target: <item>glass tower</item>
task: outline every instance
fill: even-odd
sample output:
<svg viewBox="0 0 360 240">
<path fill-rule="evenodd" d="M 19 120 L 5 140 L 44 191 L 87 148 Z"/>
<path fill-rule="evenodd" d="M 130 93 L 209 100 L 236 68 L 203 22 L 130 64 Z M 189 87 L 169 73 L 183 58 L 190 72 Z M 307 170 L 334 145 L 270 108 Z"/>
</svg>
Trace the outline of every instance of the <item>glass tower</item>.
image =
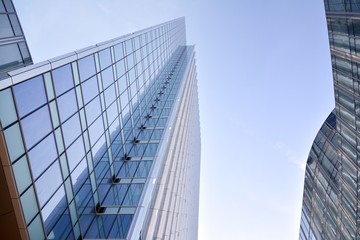
<svg viewBox="0 0 360 240">
<path fill-rule="evenodd" d="M 7 224 L 23 239 L 197 239 L 200 161 L 200 128 L 194 46 L 186 46 L 185 19 L 180 18 L 77 51 L 57 58 L 8 72 L 7 77 L 0 81 L 0 154 L 2 166 L 1 184 L 7 186 L 0 197 L 9 199 L 8 211 L 12 217 L 12 224 Z M 0 214 L 0 221 L 5 219 Z"/>
<path fill-rule="evenodd" d="M 331 54 L 335 97 L 335 108 L 323 125 L 315 139 L 307 161 L 306 169 L 300 232 L 300 239 L 360 239 L 360 87 L 360 2 L 353 0 L 325 0 L 325 6 Z"/>
</svg>

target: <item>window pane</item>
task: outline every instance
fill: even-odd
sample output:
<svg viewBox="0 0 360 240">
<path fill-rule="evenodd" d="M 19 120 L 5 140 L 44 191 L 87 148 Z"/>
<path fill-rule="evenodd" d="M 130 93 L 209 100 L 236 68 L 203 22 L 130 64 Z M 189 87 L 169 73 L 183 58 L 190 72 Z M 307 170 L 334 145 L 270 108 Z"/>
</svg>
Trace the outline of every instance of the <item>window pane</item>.
<svg viewBox="0 0 360 240">
<path fill-rule="evenodd" d="M 123 48 L 123 44 L 121 43 L 114 46 L 115 57 L 116 61 L 117 61 L 123 58 L 124 56 Z"/>
<path fill-rule="evenodd" d="M 51 134 L 47 137 L 28 153 L 31 167 L 34 178 L 35 179 L 56 159 L 57 155 L 56 147 L 53 134 Z"/>
<path fill-rule="evenodd" d="M 83 81 L 94 75 L 96 73 L 95 70 L 95 64 L 93 55 L 89 55 L 91 56 L 88 56 L 79 60 L 78 59 L 79 72 L 81 81 Z"/>
<path fill-rule="evenodd" d="M 2 91 L 0 91 L 0 121 L 3 128 L 7 127 L 8 125 L 17 120 L 17 117 L 15 108 L 12 95 L 11 93 L 11 89 L 9 88 Z"/>
<path fill-rule="evenodd" d="M 22 117 L 27 114 L 34 110 L 43 104 L 47 102 L 45 91 L 42 75 L 36 77 L 26 81 L 14 86 L 14 93 L 20 117 Z"/>
<path fill-rule="evenodd" d="M 65 144 L 66 148 L 81 134 L 81 129 L 79 117 L 77 113 L 64 123 L 62 127 Z"/>
<path fill-rule="evenodd" d="M 18 191 L 19 194 L 22 194 L 23 191 L 32 184 L 32 180 L 30 175 L 29 168 L 26 157 L 24 156 L 15 163 L 14 163 L 12 168 L 13 168 L 15 178 Z"/>
<path fill-rule="evenodd" d="M 112 72 L 112 67 L 108 67 L 110 68 L 105 69 L 101 74 L 104 88 L 106 88 L 111 84 L 114 82 L 113 71 Z"/>
<path fill-rule="evenodd" d="M 99 97 L 94 98 L 89 104 L 85 106 L 85 109 L 87 120 L 88 125 L 92 125 L 91 124 L 101 113 L 101 108 L 100 104 Z"/>
<path fill-rule="evenodd" d="M 49 115 L 48 106 L 46 105 L 32 114 L 21 120 L 24 136 L 27 149 L 29 149 L 33 146 L 52 130 L 51 120 Z"/>
<path fill-rule="evenodd" d="M 4 38 L 14 36 L 14 34 L 11 26 L 10 21 L 7 14 L 2 14 L 4 15 L 0 15 L 0 38 Z"/>
<path fill-rule="evenodd" d="M 12 126 L 4 131 L 4 133 L 6 141 L 6 145 L 8 149 L 9 155 L 12 162 L 22 155 L 24 152 L 24 148 L 22 139 L 20 131 L 19 124 L 17 123 Z"/>
<path fill-rule="evenodd" d="M 83 95 L 84 103 L 85 104 L 91 100 L 93 98 L 99 94 L 97 79 L 97 77 L 95 76 L 93 77 L 82 84 L 82 91 Z"/>
<path fill-rule="evenodd" d="M 75 94 L 75 90 L 72 90 L 70 91 L 58 98 L 57 102 L 60 116 L 61 122 L 63 122 L 66 120 L 79 109 L 77 107 L 77 102 Z"/>
<path fill-rule="evenodd" d="M 101 117 L 99 117 L 89 128 L 90 142 L 93 146 L 98 139 L 104 132 L 103 122 Z"/>
<path fill-rule="evenodd" d="M 74 86 L 72 74 L 71 66 L 72 65 L 68 64 L 64 66 L 56 69 L 52 71 L 52 74 L 55 88 L 56 96 L 58 96 L 60 95 Z"/>
<path fill-rule="evenodd" d="M 0 70 L 5 69 L 22 64 L 22 58 L 17 44 L 15 43 L 13 44 L 11 44 L 0 46 Z"/>
<path fill-rule="evenodd" d="M 38 208 L 36 202 L 35 194 L 34 192 L 34 188 L 31 186 L 20 198 L 21 203 L 25 218 L 25 221 L 27 225 L 35 216 L 38 212 Z"/>
<path fill-rule="evenodd" d="M 70 170 L 71 172 L 74 168 L 80 161 L 85 155 L 83 141 L 82 137 L 80 137 L 68 148 L 67 152 L 67 156 Z"/>
<path fill-rule="evenodd" d="M 48 201 L 51 195 L 55 192 L 62 182 L 62 178 L 60 169 L 58 161 L 56 161 L 39 179 L 35 182 L 38 199 L 41 207 Z"/>
<path fill-rule="evenodd" d="M 18 36 L 22 35 L 22 33 L 19 22 L 16 15 L 14 14 L 9 14 L 9 17 L 13 28 L 16 36 Z"/>
<path fill-rule="evenodd" d="M 101 70 L 102 70 L 111 65 L 112 64 L 110 48 L 106 48 L 108 49 L 105 49 L 99 52 L 100 64 Z"/>
</svg>

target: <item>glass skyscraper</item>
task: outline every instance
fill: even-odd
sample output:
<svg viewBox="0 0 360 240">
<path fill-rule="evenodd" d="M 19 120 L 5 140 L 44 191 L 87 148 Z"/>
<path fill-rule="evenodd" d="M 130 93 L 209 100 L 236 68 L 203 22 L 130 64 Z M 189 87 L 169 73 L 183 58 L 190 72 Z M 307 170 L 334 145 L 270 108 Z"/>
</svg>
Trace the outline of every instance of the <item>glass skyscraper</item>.
<svg viewBox="0 0 360 240">
<path fill-rule="evenodd" d="M 197 239 L 200 162 L 200 130 L 196 70 L 194 46 L 186 46 L 185 19 L 180 18 L 37 64 L 23 67 L 27 61 L 25 57 L 17 69 L 6 73 L 0 81 L 0 152 L 1 162 L 0 177 L 2 206 L 0 214 L 0 223 L 8 230 L 0 232 L 0 238 L 29 239 Z M 5 56 L 17 54 L 9 50 L 3 51 L 0 44 L 1 63 L 6 62 Z M 4 16 L 11 17 L 6 4 L 10 1 L 3 1 L 7 13 L 1 14 L 1 27 Z M 17 48 L 23 51 L 19 42 Z M 0 0 L 0 12 L 3 6 Z"/>
<path fill-rule="evenodd" d="M 335 98 L 336 105 L 334 110 L 329 116 L 321 128 L 315 139 L 308 158 L 306 168 L 300 232 L 300 239 L 360 239 L 360 2 L 353 0 L 325 0 L 325 6 L 333 73 Z"/>
</svg>

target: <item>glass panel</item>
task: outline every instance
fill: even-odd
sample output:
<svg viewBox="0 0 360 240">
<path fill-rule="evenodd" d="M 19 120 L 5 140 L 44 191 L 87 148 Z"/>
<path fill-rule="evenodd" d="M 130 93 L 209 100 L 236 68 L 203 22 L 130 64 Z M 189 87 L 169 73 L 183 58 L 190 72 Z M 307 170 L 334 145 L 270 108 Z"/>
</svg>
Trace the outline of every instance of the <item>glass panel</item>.
<svg viewBox="0 0 360 240">
<path fill-rule="evenodd" d="M 86 170 L 87 168 L 87 164 L 85 159 L 84 158 L 71 174 L 71 177 L 74 188 L 74 192 L 77 192 L 81 186 L 81 184 L 85 181 L 88 176 L 88 172 Z"/>
<path fill-rule="evenodd" d="M 107 89 L 105 90 L 104 94 L 106 103 L 106 107 L 107 107 L 115 101 L 116 97 L 114 85 L 112 85 Z"/>
<path fill-rule="evenodd" d="M 122 60 L 116 63 L 116 67 L 118 78 L 124 75 L 126 71 L 125 68 L 124 60 Z"/>
<path fill-rule="evenodd" d="M 69 148 L 67 151 L 67 156 L 70 169 L 70 173 L 74 168 L 80 161 L 85 155 L 84 147 L 82 137 L 79 137 Z"/>
<path fill-rule="evenodd" d="M 93 146 L 98 139 L 104 132 L 103 122 L 101 117 L 99 117 L 89 128 L 90 142 Z"/>
<path fill-rule="evenodd" d="M 42 224 L 39 214 L 29 226 L 28 229 L 29 235 L 31 240 L 36 239 L 44 239 L 44 235 L 42 225 Z"/>
<path fill-rule="evenodd" d="M 47 233 L 48 235 L 60 217 L 64 215 L 64 212 L 66 208 L 66 202 L 65 193 L 63 187 L 61 187 L 50 200 L 44 207 L 41 212 L 42 214 L 45 227 Z"/>
<path fill-rule="evenodd" d="M 6 12 L 5 8 L 1 0 L 0 3 L 0 13 L 2 13 Z"/>
<path fill-rule="evenodd" d="M 27 47 L 25 42 L 22 42 L 18 43 L 23 60 L 24 63 L 28 64 L 32 63 L 32 62 L 29 51 Z"/>
<path fill-rule="evenodd" d="M 13 5 L 11 0 L 3 0 L 3 4 L 4 3 L 7 10 L 7 12 L 15 12 Z"/>
<path fill-rule="evenodd" d="M 101 74 L 103 82 L 104 89 L 105 88 L 106 88 L 111 84 L 114 82 L 113 71 L 112 73 L 112 68 L 110 68 L 112 67 L 108 68 L 102 71 Z"/>
<path fill-rule="evenodd" d="M 7 14 L 1 14 L 0 17 L 0 38 L 4 38 L 14 36 L 14 34 L 11 26 L 10 21 Z"/>
<path fill-rule="evenodd" d="M 124 56 L 123 48 L 123 44 L 121 43 L 114 46 L 114 48 L 115 55 L 116 61 L 117 61 L 123 58 Z"/>
<path fill-rule="evenodd" d="M 12 89 L 8 88 L 0 92 L 0 121 L 3 128 L 7 127 L 10 124 L 17 120 L 17 117 L 15 108 L 12 95 L 11 90 Z"/>
<path fill-rule="evenodd" d="M 61 122 L 63 122 L 66 120 L 79 109 L 77 107 L 77 102 L 75 92 L 75 90 L 72 90 L 70 91 L 58 98 L 57 102 L 58 104 L 58 108 L 60 116 Z"/>
<path fill-rule="evenodd" d="M 52 74 L 55 88 L 56 96 L 58 96 L 60 95 L 74 86 L 73 77 L 72 73 L 71 66 L 72 65 L 68 64 L 64 66 L 63 66 L 52 71 Z"/>
<path fill-rule="evenodd" d="M 73 116 L 62 125 L 63 135 L 65 143 L 66 149 L 81 133 L 81 129 L 79 117 L 77 113 Z"/>
<path fill-rule="evenodd" d="M 51 134 L 47 137 L 28 153 L 30 163 L 34 179 L 35 179 L 40 175 L 41 175 L 44 170 L 56 159 L 57 155 L 56 147 L 53 134 Z"/>
<path fill-rule="evenodd" d="M 111 59 L 110 48 L 106 48 L 108 49 L 105 49 L 99 52 L 100 64 L 101 70 L 102 70 L 111 65 L 112 63 Z"/>
<path fill-rule="evenodd" d="M 96 76 L 93 77 L 82 84 L 82 90 L 84 102 L 84 104 L 88 103 L 90 100 L 99 94 L 98 85 Z"/>
<path fill-rule="evenodd" d="M 58 161 L 57 161 L 35 182 L 36 190 L 40 206 L 42 207 L 49 199 L 54 192 L 55 192 L 62 182 L 62 178 L 60 169 Z"/>
<path fill-rule="evenodd" d="M 22 117 L 27 114 L 34 110 L 45 103 L 47 102 L 45 91 L 42 75 L 36 77 L 21 83 L 14 86 L 14 93 L 19 113 L 20 117 Z"/>
<path fill-rule="evenodd" d="M 38 207 L 37 207 L 35 195 L 33 187 L 31 186 L 20 198 L 21 203 L 23 212 L 24 214 L 26 224 L 28 224 L 34 217 L 38 212 Z"/>
<path fill-rule="evenodd" d="M 29 149 L 33 146 L 52 130 L 51 120 L 49 115 L 48 106 L 46 105 L 32 114 L 21 120 L 22 128 L 24 135 L 25 141 L 27 148 L 28 149 Z"/>
<path fill-rule="evenodd" d="M 95 68 L 95 64 L 93 55 L 91 55 L 78 60 L 79 73 L 80 75 L 80 80 L 83 81 L 94 75 L 96 72 Z"/>
<path fill-rule="evenodd" d="M 99 97 L 94 98 L 89 104 L 85 106 L 85 109 L 87 120 L 88 125 L 92 125 L 91 124 L 101 113 L 101 108 L 100 104 Z"/>
<path fill-rule="evenodd" d="M 24 156 L 15 163 L 14 163 L 12 168 L 13 170 L 16 181 L 18 191 L 19 195 L 28 187 L 32 184 L 32 180 L 30 175 L 29 168 L 26 157 Z"/>
<path fill-rule="evenodd" d="M 22 65 L 22 58 L 17 44 L 16 43 L 12 44 L 4 45 L 0 46 L 0 70 L 10 68 L 14 66 L 21 65 Z"/>
<path fill-rule="evenodd" d="M 10 159 L 12 162 L 22 155 L 23 154 L 25 150 L 24 149 L 23 143 L 20 131 L 19 124 L 17 123 L 12 126 L 4 131 L 4 132 L 6 143 L 7 148 L 9 153 Z"/>
<path fill-rule="evenodd" d="M 18 36 L 22 35 L 22 33 L 19 22 L 16 15 L 14 14 L 9 14 L 9 17 L 14 31 L 16 36 Z"/>
</svg>

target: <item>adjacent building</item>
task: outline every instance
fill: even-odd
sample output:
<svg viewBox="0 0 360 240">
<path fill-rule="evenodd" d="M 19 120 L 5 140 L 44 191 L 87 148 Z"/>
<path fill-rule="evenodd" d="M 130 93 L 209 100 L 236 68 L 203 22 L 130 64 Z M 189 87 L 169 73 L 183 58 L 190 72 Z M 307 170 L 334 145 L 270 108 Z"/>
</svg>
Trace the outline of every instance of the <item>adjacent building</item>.
<svg viewBox="0 0 360 240">
<path fill-rule="evenodd" d="M 360 87 L 360 2 L 353 0 L 325 0 L 325 6 L 330 46 L 336 106 L 334 110 L 326 120 L 315 139 L 308 158 L 306 168 L 300 232 L 300 239 L 360 239 Z"/>
<path fill-rule="evenodd" d="M 4 76 L 0 81 L 0 156 L 1 160 L 0 177 L 2 206 L 0 210 L 1 239 L 197 239 L 200 162 L 200 134 L 199 113 L 194 46 L 186 46 L 185 19 L 180 18 L 37 64 L 23 67 L 32 61 L 29 55 L 22 55 L 15 65 L 13 59 L 7 57 L 17 53 L 9 50 L 3 55 L 0 37 L 0 57 Z M 5 5 L 6 13 L 1 15 L 1 27 L 4 14 L 10 19 L 15 11 L 7 7 L 11 2 L 4 0 L 0 4 L 0 13 Z M 26 45 L 22 32 L 19 38 L 15 33 L 4 40 L 14 38 L 23 40 L 16 42 L 21 53 Z M 10 49 L 10 45 L 4 44 L 6 49 Z M 13 67 L 21 67 L 9 72 Z"/>
</svg>

